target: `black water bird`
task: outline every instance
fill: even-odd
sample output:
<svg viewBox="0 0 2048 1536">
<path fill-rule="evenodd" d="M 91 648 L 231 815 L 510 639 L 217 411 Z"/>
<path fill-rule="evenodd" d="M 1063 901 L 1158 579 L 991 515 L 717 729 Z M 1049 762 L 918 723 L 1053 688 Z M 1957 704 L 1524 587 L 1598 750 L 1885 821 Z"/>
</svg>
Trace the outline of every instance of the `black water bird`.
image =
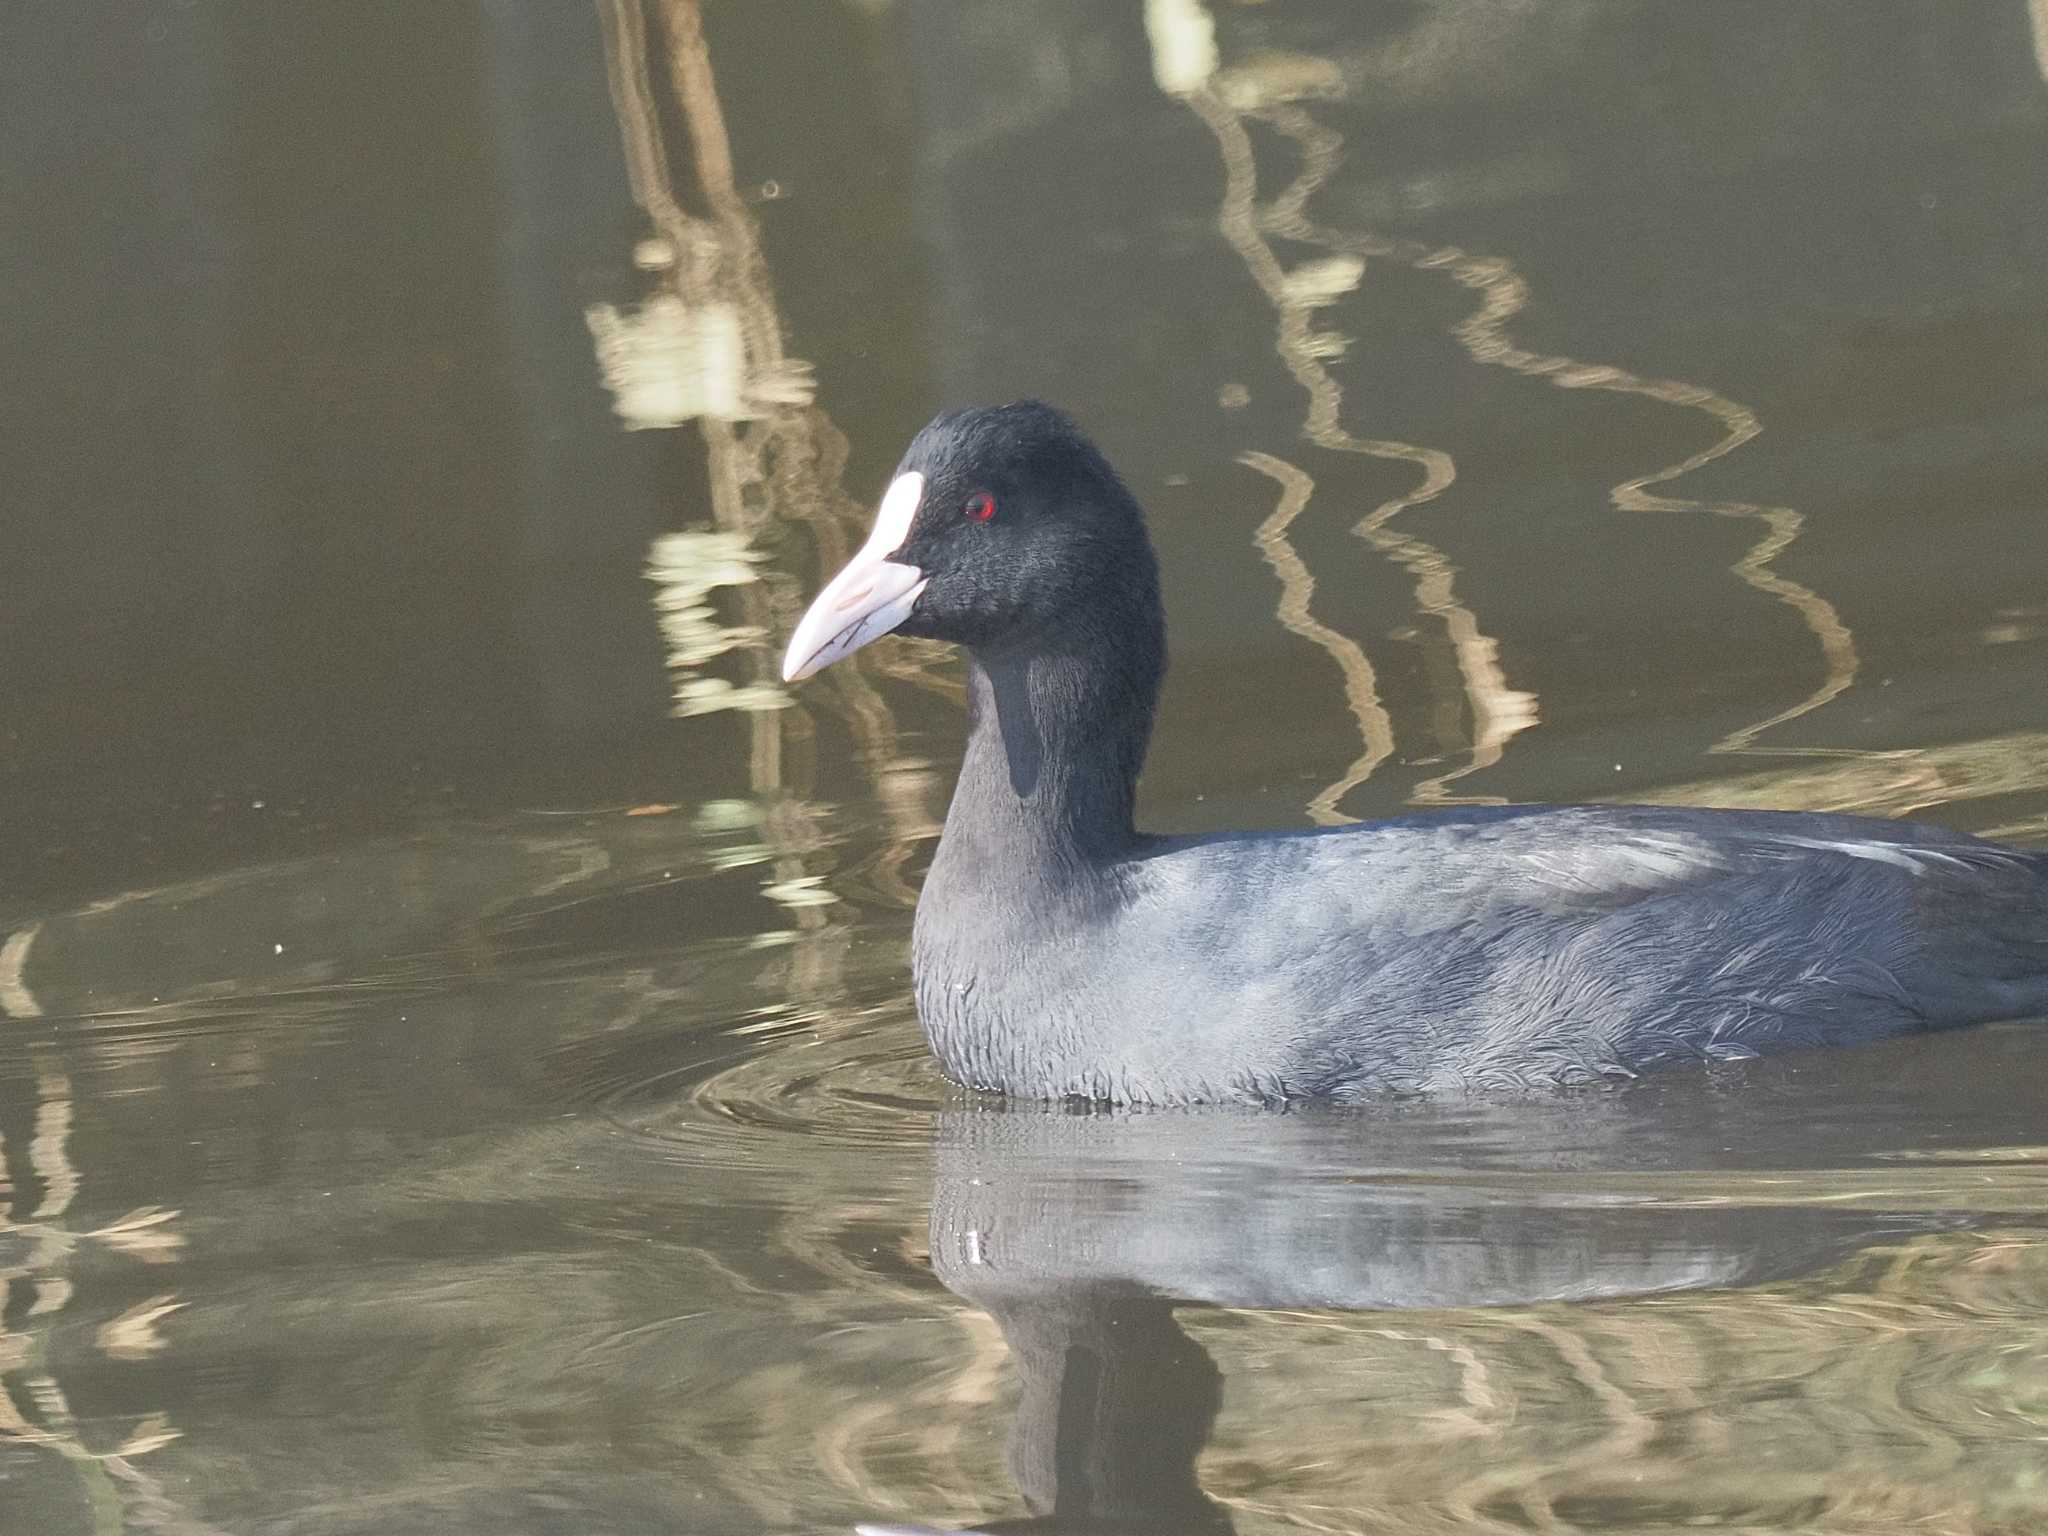
<svg viewBox="0 0 2048 1536">
<path fill-rule="evenodd" d="M 1019 1096 L 1120 1102 L 1283 1101 L 1598 1081 L 1665 1067 L 2048 1012 L 2048 856 L 1925 825 L 1828 814 L 1591 806 L 1472 808 L 1333 829 L 1164 838 L 1136 829 L 1133 798 L 1167 657 L 1156 561 L 1138 504 L 1098 449 L 1061 412 L 1032 401 L 942 413 L 913 440 L 880 506 L 872 537 L 805 613 L 788 647 L 784 678 L 801 679 L 890 631 L 957 642 L 968 650 L 969 739 L 945 827 L 917 907 L 912 962 L 917 1007 L 937 1062 L 956 1082 Z"/>
</svg>

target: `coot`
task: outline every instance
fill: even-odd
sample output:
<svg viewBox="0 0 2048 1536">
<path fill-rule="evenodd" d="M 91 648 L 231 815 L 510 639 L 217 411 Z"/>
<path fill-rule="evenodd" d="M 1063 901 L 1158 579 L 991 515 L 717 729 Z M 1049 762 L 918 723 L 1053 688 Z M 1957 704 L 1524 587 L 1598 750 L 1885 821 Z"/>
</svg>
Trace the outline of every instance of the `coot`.
<svg viewBox="0 0 2048 1536">
<path fill-rule="evenodd" d="M 1118 1102 L 1282 1101 L 1571 1083 L 2048 1011 L 2048 857 L 1927 826 L 1828 814 L 1621 807 L 1477 807 L 1334 829 L 1163 838 L 1136 829 L 1132 803 L 1166 660 L 1156 561 L 1138 504 L 1098 449 L 1058 410 L 1032 401 L 940 414 L 909 445 L 865 546 L 819 595 L 792 636 L 783 676 L 799 680 L 890 631 L 957 642 L 968 650 L 969 736 L 955 794 L 916 913 L 912 962 L 917 1007 L 937 1062 L 956 1082 L 1013 1095 Z"/>
</svg>

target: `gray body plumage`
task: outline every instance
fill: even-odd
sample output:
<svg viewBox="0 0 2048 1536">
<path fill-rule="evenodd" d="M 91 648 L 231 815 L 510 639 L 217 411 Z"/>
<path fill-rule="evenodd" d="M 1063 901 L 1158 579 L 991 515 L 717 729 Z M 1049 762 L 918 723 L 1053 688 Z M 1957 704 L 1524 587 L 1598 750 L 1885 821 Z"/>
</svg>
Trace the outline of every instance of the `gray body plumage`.
<svg viewBox="0 0 2048 1536">
<path fill-rule="evenodd" d="M 936 1056 L 955 1080 L 1020 1095 L 1134 1102 L 1261 1101 L 1562 1084 L 2048 1011 L 2048 858 L 1930 827 L 1831 815 L 1589 807 L 1465 811 L 1313 833 L 1154 840 L 1086 870 L 1056 898 L 999 862 L 937 858 L 921 904 L 914 958 L 919 1010 Z M 940 914 L 978 913 L 970 925 Z"/>
</svg>

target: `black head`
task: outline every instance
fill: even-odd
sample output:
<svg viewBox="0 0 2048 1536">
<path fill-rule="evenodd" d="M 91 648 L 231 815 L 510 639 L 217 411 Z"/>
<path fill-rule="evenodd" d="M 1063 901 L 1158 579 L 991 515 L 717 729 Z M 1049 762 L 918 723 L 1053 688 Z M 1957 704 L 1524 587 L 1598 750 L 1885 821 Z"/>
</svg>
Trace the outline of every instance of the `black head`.
<svg viewBox="0 0 2048 1536">
<path fill-rule="evenodd" d="M 1156 600 L 1155 564 L 1139 507 L 1103 455 L 1064 414 L 1035 400 L 941 414 L 911 443 L 896 473 L 924 475 L 924 498 L 898 558 L 925 571 L 931 580 L 899 632 L 947 640 L 984 650 L 1031 644 L 1047 628 L 1071 625 L 1138 584 Z"/>
<path fill-rule="evenodd" d="M 990 655 L 1106 638 L 1159 649 L 1157 569 L 1139 506 L 1101 453 L 1063 413 L 1035 400 L 942 413 L 911 442 L 881 506 L 870 542 L 821 593 L 799 626 L 784 666 L 787 678 L 806 676 L 887 631 L 947 640 Z"/>
</svg>

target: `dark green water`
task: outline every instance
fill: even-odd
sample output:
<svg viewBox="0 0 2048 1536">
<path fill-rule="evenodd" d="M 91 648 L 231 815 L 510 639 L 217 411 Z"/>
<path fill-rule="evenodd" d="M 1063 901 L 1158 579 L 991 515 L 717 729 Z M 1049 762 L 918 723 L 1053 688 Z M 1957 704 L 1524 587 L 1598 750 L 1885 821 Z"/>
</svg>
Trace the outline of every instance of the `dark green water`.
<svg viewBox="0 0 2048 1536">
<path fill-rule="evenodd" d="M 1047 1531 L 2030 1533 L 2048 1524 L 2048 1082 L 2037 1024 L 1664 1078 L 1598 1094 L 1335 1113 L 1086 1115 L 969 1101 L 934 1076 L 907 1004 L 907 924 L 961 740 L 953 661 L 891 641 L 787 694 L 772 666 L 801 602 L 848 548 L 907 436 L 939 405 L 1042 393 L 1087 421 L 1150 507 L 1165 569 L 1175 664 L 1141 801 L 1155 827 L 1297 825 L 1458 800 L 1619 798 L 1864 810 L 2048 840 L 2048 12 L 2042 5 L 1467 3 L 714 0 L 698 33 L 687 3 L 152 3 L 16 7 L 0 18 L 0 276 L 8 295 L 0 459 L 0 1532 L 742 1532 L 1046 1522 Z"/>
</svg>

